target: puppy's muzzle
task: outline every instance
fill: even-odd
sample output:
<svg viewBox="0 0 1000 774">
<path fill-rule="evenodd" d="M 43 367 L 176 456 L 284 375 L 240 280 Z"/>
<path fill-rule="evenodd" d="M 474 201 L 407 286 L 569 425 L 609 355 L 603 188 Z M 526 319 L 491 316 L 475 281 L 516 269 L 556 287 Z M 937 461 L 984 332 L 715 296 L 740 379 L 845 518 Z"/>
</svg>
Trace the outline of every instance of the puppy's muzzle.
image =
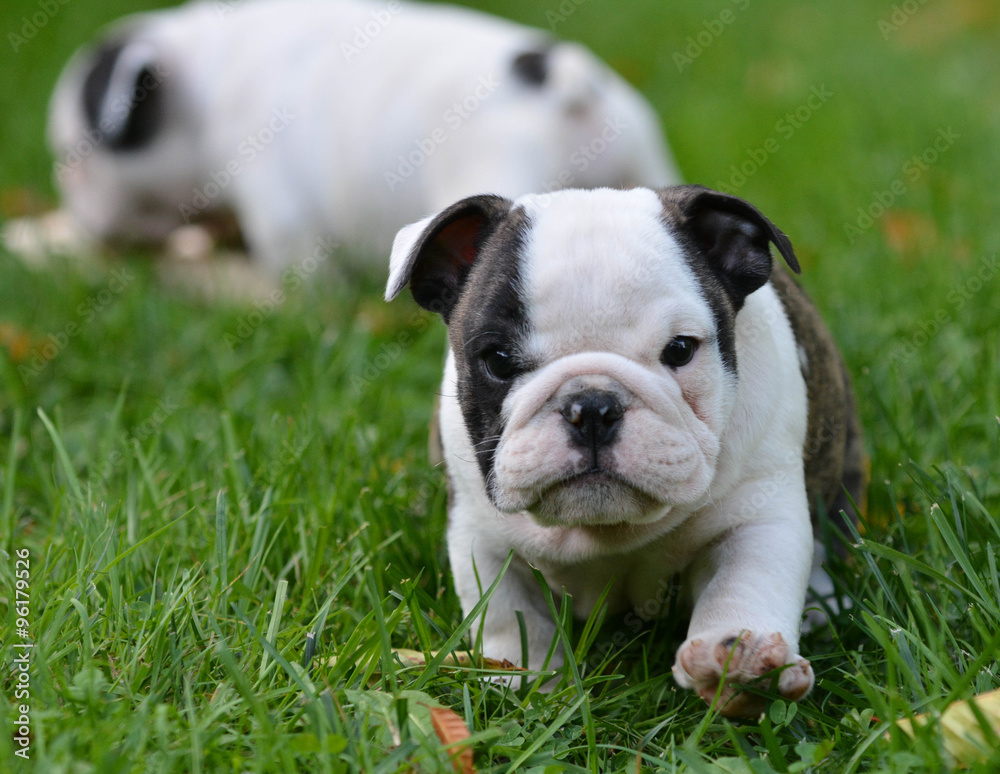
<svg viewBox="0 0 1000 774">
<path fill-rule="evenodd" d="M 567 424 L 570 439 L 574 445 L 590 450 L 594 453 L 596 467 L 596 453 L 600 448 L 611 445 L 616 439 L 625 409 L 617 395 L 611 392 L 596 389 L 570 395 L 563 403 L 561 413 Z"/>
</svg>

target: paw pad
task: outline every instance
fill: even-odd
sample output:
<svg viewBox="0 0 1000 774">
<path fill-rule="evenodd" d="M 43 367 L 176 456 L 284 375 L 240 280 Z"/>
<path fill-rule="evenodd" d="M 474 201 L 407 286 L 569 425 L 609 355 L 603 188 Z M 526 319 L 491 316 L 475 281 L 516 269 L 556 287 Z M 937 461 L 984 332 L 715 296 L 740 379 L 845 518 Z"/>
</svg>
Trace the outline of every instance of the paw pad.
<svg viewBox="0 0 1000 774">
<path fill-rule="evenodd" d="M 777 693 L 789 700 L 796 701 L 804 697 L 812 687 L 814 678 L 810 663 L 791 651 L 780 633 L 757 634 L 746 630 L 724 632 L 718 636 L 704 636 L 691 639 L 680 648 L 674 668 L 675 677 L 681 686 L 695 690 L 706 702 L 712 702 L 718 692 L 720 712 L 729 717 L 752 717 L 760 714 L 764 707 L 764 699 L 754 694 L 740 691 L 741 687 L 754 683 L 764 676 L 781 668 L 777 684 Z"/>
</svg>

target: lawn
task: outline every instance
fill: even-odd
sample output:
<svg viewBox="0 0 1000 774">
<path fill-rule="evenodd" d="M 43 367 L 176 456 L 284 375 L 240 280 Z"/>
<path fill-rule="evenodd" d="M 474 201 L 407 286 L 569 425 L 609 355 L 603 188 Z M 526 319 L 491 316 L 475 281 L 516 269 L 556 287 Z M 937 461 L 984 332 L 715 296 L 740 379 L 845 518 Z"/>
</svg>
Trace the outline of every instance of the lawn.
<svg viewBox="0 0 1000 774">
<path fill-rule="evenodd" d="M 564 622 L 575 656 L 555 692 L 506 691 L 479 678 L 489 670 L 405 665 L 392 649 L 435 651 L 469 646 L 443 545 L 446 495 L 442 472 L 428 463 L 425 438 L 444 345 L 444 328 L 407 301 L 381 302 L 382 269 L 347 286 L 315 275 L 276 309 L 205 303 L 160 283 L 146 255 L 118 257 L 96 272 L 67 259 L 37 270 L 0 251 L 0 694 L 0 769 L 45 772 L 453 772 L 430 721 L 430 707 L 451 707 L 468 726 L 479 771 L 588 772 L 937 772 L 951 765 L 936 723 L 907 738 L 892 722 L 1000 687 L 1000 274 L 996 179 L 1000 163 L 1000 5 L 983 0 L 797 2 L 606 0 L 479 0 L 476 5 L 587 43 L 643 90 L 660 112 L 685 178 L 748 197 L 790 235 L 803 265 L 803 283 L 823 310 L 854 376 L 873 477 L 860 536 L 835 571 L 846 609 L 801 644 L 817 671 L 817 688 L 800 706 L 777 702 L 759 723 L 726 722 L 674 684 L 669 668 L 683 633 L 674 616 L 623 640 L 614 621 Z M 69 52 L 109 19 L 155 2 L 20 0 L 0 10 L 0 213 L 7 218 L 55 203 L 42 135 L 47 94 Z M 28 563 L 28 637 L 15 629 L 16 559 Z M 30 760 L 15 757 L 19 705 L 30 705 Z M 997 752 L 973 765 L 975 771 L 1000 771 Z M 27 689 L 13 659 L 31 653 Z M 24 15 L 46 19 L 26 37 Z"/>
</svg>

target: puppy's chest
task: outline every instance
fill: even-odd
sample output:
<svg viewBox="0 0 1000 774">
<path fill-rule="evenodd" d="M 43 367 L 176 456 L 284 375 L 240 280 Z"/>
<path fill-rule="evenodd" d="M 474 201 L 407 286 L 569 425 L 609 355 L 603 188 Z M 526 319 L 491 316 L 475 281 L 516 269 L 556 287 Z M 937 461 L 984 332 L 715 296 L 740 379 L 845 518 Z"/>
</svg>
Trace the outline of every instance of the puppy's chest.
<svg viewBox="0 0 1000 774">
<path fill-rule="evenodd" d="M 554 594 L 559 595 L 564 591 L 572 597 L 574 614 L 577 618 L 584 619 L 588 617 L 606 589 L 609 589 L 605 601 L 608 613 L 614 615 L 633 611 L 642 619 L 652 620 L 665 613 L 671 599 L 678 591 L 678 576 L 687 564 L 661 552 L 648 555 L 633 555 L 622 557 L 606 557 L 570 566 L 547 566 L 545 562 L 538 565 Z"/>
</svg>

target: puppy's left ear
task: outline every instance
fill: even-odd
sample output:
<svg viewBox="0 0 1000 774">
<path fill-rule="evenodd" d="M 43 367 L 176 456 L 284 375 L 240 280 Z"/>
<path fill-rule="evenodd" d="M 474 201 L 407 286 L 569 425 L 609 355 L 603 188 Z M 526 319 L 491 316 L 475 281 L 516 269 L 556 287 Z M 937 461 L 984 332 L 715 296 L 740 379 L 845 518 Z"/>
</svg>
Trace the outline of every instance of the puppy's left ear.
<svg viewBox="0 0 1000 774">
<path fill-rule="evenodd" d="M 502 197 L 491 195 L 479 195 L 464 199 L 435 215 L 400 229 L 394 241 L 390 261 L 390 272 L 385 295 L 386 300 L 393 300 L 408 283 L 416 303 L 424 308 L 441 314 L 447 324 L 467 277 L 485 241 L 510 212 L 513 203 Z"/>
<path fill-rule="evenodd" d="M 755 207 L 742 199 L 699 186 L 690 185 L 663 189 L 661 195 L 665 208 L 680 231 L 688 236 L 721 282 L 738 310 L 745 298 L 766 283 L 772 271 L 772 261 L 769 244 L 774 244 L 791 269 L 797 273 L 801 271 L 790 241 L 776 226 Z"/>
</svg>

